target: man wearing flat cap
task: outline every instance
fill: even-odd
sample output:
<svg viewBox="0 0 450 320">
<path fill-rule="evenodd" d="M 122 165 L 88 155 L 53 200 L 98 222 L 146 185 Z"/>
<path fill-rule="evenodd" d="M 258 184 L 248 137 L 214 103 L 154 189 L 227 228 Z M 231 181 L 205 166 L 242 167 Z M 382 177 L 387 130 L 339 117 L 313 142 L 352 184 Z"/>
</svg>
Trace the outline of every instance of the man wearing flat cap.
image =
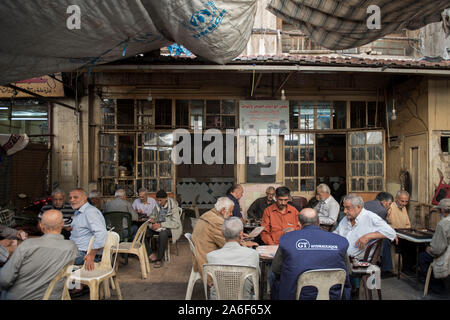
<svg viewBox="0 0 450 320">
<path fill-rule="evenodd" d="M 440 210 L 441 217 L 441 221 L 437 224 L 436 229 L 431 242 L 424 252 L 419 255 L 419 265 L 423 276 L 426 276 L 427 271 L 429 266 L 434 259 L 439 257 L 445 253 L 447 249 L 450 244 L 450 199 L 442 199 L 437 206 L 433 208 Z M 437 293 L 441 293 L 445 288 L 444 284 L 442 279 L 435 279 L 432 274 L 430 285 L 430 289 Z"/>
</svg>

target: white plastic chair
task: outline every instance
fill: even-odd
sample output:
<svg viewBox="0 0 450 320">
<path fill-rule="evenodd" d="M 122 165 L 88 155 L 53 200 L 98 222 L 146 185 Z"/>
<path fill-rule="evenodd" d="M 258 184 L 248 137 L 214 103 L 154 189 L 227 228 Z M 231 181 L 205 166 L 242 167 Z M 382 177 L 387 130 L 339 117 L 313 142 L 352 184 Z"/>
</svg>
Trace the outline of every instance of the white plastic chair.
<svg viewBox="0 0 450 320">
<path fill-rule="evenodd" d="M 308 286 L 313 286 L 317 288 L 318 294 L 316 300 L 330 300 L 329 294 L 330 288 L 336 285 L 341 284 L 341 290 L 340 297 L 342 297 L 343 291 L 345 285 L 346 277 L 346 271 L 343 269 L 318 269 L 316 270 L 311 270 L 303 272 L 298 278 L 297 283 L 297 290 L 296 295 L 297 299 L 299 299 L 302 288 Z"/>
<path fill-rule="evenodd" d="M 53 278 L 48 287 L 44 295 L 43 300 L 49 300 L 52 293 L 56 284 L 62 279 L 67 277 L 69 273 L 66 271 L 73 266 L 74 261 L 71 261 L 61 269 L 59 273 Z M 70 295 L 68 295 L 68 291 L 67 290 L 63 290 L 61 298 L 61 300 L 71 300 Z"/>
<path fill-rule="evenodd" d="M 194 271 L 194 269 L 192 265 L 191 273 L 189 279 L 186 295 L 185 300 L 191 300 L 191 299 L 193 288 L 197 280 L 201 280 L 201 276 L 199 272 Z M 188 240 L 191 251 L 195 259 L 197 258 L 196 255 L 196 250 L 194 245 L 192 241 L 192 234 L 190 233 L 185 233 L 184 235 L 187 239 Z"/>
<path fill-rule="evenodd" d="M 214 287 L 216 292 L 217 300 L 244 300 L 244 285 L 247 279 L 251 277 L 255 293 L 255 297 L 259 297 L 259 278 L 258 269 L 254 267 L 245 266 L 214 264 L 203 264 L 203 275 L 206 280 L 209 274 L 213 281 Z M 207 282 L 205 279 L 204 286 L 206 300 L 208 300 L 208 289 Z"/>
<path fill-rule="evenodd" d="M 109 297 L 109 279 L 113 279 L 113 284 L 117 292 L 118 299 L 122 301 L 122 297 L 118 281 L 116 275 L 116 270 L 115 265 L 117 260 L 120 237 L 116 232 L 108 231 L 107 237 L 103 251 L 101 263 L 95 263 L 95 269 L 91 271 L 85 270 L 85 263 L 81 269 L 79 266 L 72 266 L 66 281 L 63 295 L 68 295 L 68 282 L 77 282 L 88 285 L 90 290 L 90 300 L 97 300 L 104 296 Z M 92 237 L 90 241 L 88 253 L 92 248 L 94 237 Z M 102 285 L 102 289 L 100 292 L 100 285 Z M 114 259 L 112 262 L 112 257 L 114 254 Z"/>
<path fill-rule="evenodd" d="M 123 254 L 131 254 L 136 255 L 139 259 L 141 270 L 141 275 L 143 279 L 147 279 L 147 277 L 150 272 L 150 264 L 145 245 L 145 238 L 146 232 L 150 221 L 147 221 L 141 225 L 136 234 L 132 242 L 123 242 L 119 244 L 118 253 Z"/>
</svg>

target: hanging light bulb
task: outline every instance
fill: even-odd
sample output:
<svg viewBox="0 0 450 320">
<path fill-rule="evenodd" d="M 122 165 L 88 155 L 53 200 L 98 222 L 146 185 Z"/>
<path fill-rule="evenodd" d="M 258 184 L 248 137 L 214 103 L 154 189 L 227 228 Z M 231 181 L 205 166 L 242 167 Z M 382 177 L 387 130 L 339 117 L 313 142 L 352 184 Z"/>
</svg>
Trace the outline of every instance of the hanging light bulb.
<svg viewBox="0 0 450 320">
<path fill-rule="evenodd" d="M 282 89 L 281 94 L 281 100 L 285 101 L 286 99 L 285 91 L 286 90 Z"/>
<path fill-rule="evenodd" d="M 397 119 L 395 105 L 395 99 L 393 99 L 393 106 L 391 120 L 395 121 Z"/>
<path fill-rule="evenodd" d="M 150 89 L 149 92 L 147 99 L 148 101 L 152 101 L 153 100 L 152 95 L 152 93 Z"/>
</svg>

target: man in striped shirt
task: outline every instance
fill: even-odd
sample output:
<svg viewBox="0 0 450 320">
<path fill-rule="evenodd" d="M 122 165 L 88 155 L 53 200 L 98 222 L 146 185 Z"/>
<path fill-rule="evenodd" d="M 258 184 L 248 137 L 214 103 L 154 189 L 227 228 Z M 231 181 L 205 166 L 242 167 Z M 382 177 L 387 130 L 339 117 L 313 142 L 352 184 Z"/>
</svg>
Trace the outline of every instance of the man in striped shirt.
<svg viewBox="0 0 450 320">
<path fill-rule="evenodd" d="M 53 190 L 51 197 L 52 197 L 52 203 L 47 205 L 43 206 L 39 215 L 39 218 L 41 221 L 43 213 L 49 210 L 58 210 L 62 212 L 65 226 L 70 226 L 74 214 L 74 210 L 72 209 L 71 205 L 65 202 L 66 198 L 66 194 L 65 194 L 64 190 L 60 189 L 61 188 L 57 188 Z M 70 232 L 64 229 L 63 229 L 61 233 L 67 241 L 70 237 Z"/>
</svg>

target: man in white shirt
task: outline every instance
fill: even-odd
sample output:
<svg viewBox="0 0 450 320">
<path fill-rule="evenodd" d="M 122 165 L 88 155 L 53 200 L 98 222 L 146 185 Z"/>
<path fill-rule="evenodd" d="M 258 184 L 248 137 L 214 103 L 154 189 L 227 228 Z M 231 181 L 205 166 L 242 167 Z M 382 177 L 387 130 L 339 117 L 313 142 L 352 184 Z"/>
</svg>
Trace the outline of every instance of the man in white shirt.
<svg viewBox="0 0 450 320">
<path fill-rule="evenodd" d="M 317 194 L 319 195 L 320 199 L 319 203 L 316 205 L 315 209 L 317 210 L 320 222 L 321 225 L 332 226 L 337 222 L 338 214 L 339 216 L 340 207 L 339 203 L 331 196 L 331 192 L 329 186 L 325 184 L 320 184 L 317 188 Z"/>
<path fill-rule="evenodd" d="M 139 218 L 148 217 L 152 214 L 153 210 L 156 206 L 157 205 L 156 200 L 149 196 L 148 195 L 148 190 L 142 187 L 139 191 L 139 198 L 138 198 L 133 202 L 132 206 L 134 210 L 138 213 L 139 217 Z"/>
<path fill-rule="evenodd" d="M 227 241 L 223 248 L 213 251 L 207 254 L 207 263 L 214 264 L 235 265 L 255 267 L 259 270 L 259 256 L 256 250 L 244 247 L 240 244 L 243 240 L 243 222 L 237 217 L 231 217 L 224 220 L 222 227 L 222 231 L 226 241 Z M 244 284 L 244 299 L 249 300 L 253 300 L 253 284 L 249 277 Z M 214 287 L 212 287 L 210 294 L 213 301 L 216 297 Z"/>
<path fill-rule="evenodd" d="M 395 230 L 386 223 L 381 217 L 374 213 L 365 209 L 364 208 L 364 200 L 358 194 L 349 194 L 344 199 L 344 212 L 347 216 L 342 219 L 337 228 L 334 232 L 346 238 L 350 244 L 347 252 L 349 256 L 360 260 L 364 258 L 364 255 L 367 244 L 373 240 L 387 238 L 392 241 L 397 239 Z"/>
</svg>

